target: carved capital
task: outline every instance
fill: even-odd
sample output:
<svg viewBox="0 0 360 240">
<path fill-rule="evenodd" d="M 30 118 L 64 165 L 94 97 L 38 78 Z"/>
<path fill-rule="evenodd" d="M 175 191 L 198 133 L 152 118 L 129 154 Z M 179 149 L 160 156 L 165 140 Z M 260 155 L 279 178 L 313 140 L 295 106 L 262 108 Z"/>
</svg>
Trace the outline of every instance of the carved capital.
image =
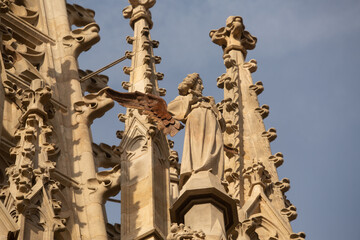
<svg viewBox="0 0 360 240">
<path fill-rule="evenodd" d="M 74 56 L 76 59 L 80 54 L 81 52 L 89 50 L 90 48 L 100 40 L 99 31 L 100 30 L 99 26 L 95 23 L 91 23 L 85 26 L 85 27 L 73 30 L 70 34 L 64 37 L 63 38 L 63 42 L 64 48 L 67 54 Z"/>
<path fill-rule="evenodd" d="M 170 232 L 168 235 L 166 239 L 169 240 L 190 239 L 195 240 L 199 240 L 206 239 L 205 233 L 204 232 L 200 230 L 201 231 L 192 230 L 190 227 L 186 226 L 183 224 L 172 223 L 170 228 Z"/>
<path fill-rule="evenodd" d="M 225 55 L 231 50 L 240 50 L 243 54 L 245 58 L 248 50 L 254 49 L 257 41 L 257 38 L 253 36 L 247 31 L 245 31 L 245 27 L 242 18 L 239 16 L 229 16 L 226 21 L 226 26 L 221 28 L 217 30 L 211 30 L 209 34 L 210 37 L 215 44 L 220 45 L 223 49 Z"/>
<path fill-rule="evenodd" d="M 136 21 L 140 19 L 145 19 L 149 25 L 150 30 L 152 28 L 153 24 L 151 17 L 151 12 L 148 10 L 152 7 L 153 7 L 156 2 L 156 0 L 129 0 L 130 5 L 125 8 L 124 7 L 123 14 L 124 18 L 130 19 L 130 25 L 133 29 Z"/>
<path fill-rule="evenodd" d="M 95 94 L 89 94 L 83 97 L 83 101 L 76 102 L 74 105 L 74 110 L 78 113 L 77 117 L 77 121 L 80 123 L 85 123 L 89 126 L 91 125 L 94 119 L 102 117 L 104 114 L 114 106 L 114 103 L 112 99 L 106 97 L 105 90 L 104 88 L 103 90 L 102 90 Z"/>
<path fill-rule="evenodd" d="M 114 196 L 120 191 L 121 179 L 121 171 L 119 163 L 118 165 L 111 169 L 111 170 L 99 172 L 96 174 L 96 178 L 89 179 L 87 182 L 87 186 L 90 191 L 91 191 L 89 196 L 91 201 L 93 201 L 99 203 L 104 204 L 109 197 Z"/>
</svg>

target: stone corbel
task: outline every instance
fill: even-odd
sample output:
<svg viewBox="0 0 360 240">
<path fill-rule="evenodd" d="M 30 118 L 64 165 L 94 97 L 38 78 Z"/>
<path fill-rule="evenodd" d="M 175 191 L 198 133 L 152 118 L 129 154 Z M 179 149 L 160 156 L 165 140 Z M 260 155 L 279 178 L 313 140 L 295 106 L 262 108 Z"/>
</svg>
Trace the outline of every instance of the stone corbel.
<svg viewBox="0 0 360 240">
<path fill-rule="evenodd" d="M 95 15 L 95 11 L 91 9 L 88 9 L 76 4 L 66 4 L 66 7 L 70 26 L 74 25 L 78 27 L 82 27 L 90 23 L 96 22 L 95 21 L 94 17 Z"/>
<path fill-rule="evenodd" d="M 125 8 L 124 7 L 123 14 L 124 18 L 129 19 L 130 19 L 130 25 L 134 30 L 134 23 L 140 19 L 145 19 L 149 25 L 150 30 L 151 29 L 153 25 L 152 19 L 151 18 L 151 14 L 149 10 L 152 6 L 153 7 L 156 2 L 156 0 L 129 0 L 130 5 Z"/>
<path fill-rule="evenodd" d="M 89 195 L 90 201 L 102 204 L 104 204 L 109 197 L 117 195 L 119 193 L 121 185 L 121 171 L 119 163 L 118 165 L 111 169 L 111 170 L 99 172 L 96 174 L 96 178 L 89 179 L 87 182 L 87 188 L 91 191 Z"/>
<path fill-rule="evenodd" d="M 251 187 L 249 191 L 249 196 L 251 195 L 253 190 L 256 185 L 260 185 L 262 188 L 263 191 L 266 185 L 267 184 L 271 182 L 271 176 L 264 166 L 261 162 L 256 162 L 258 163 L 255 163 L 251 166 L 243 170 L 243 176 L 248 179 L 251 185 Z"/>
<path fill-rule="evenodd" d="M 84 81 L 81 81 L 81 85 L 82 91 L 83 93 L 87 92 L 91 93 L 95 93 L 108 86 L 107 84 L 109 80 L 109 77 L 105 75 L 99 74 L 98 74 Z M 93 72 L 94 71 L 88 70 L 84 71 L 80 69 L 78 71 L 80 79 Z"/>
<path fill-rule="evenodd" d="M 255 112 L 259 113 L 263 120 L 264 119 L 269 115 L 269 106 L 265 104 L 260 107 L 255 109 Z"/>
<path fill-rule="evenodd" d="M 196 240 L 205 240 L 206 238 L 205 234 L 203 231 L 199 230 L 200 231 L 192 230 L 190 227 L 186 226 L 183 224 L 172 223 L 170 228 L 170 232 L 167 237 L 166 239 L 169 240 L 189 239 Z"/>
<path fill-rule="evenodd" d="M 76 59 L 80 54 L 81 52 L 89 50 L 90 48 L 100 40 L 99 31 L 100 30 L 99 26 L 95 23 L 91 23 L 85 26 L 85 27 L 73 30 L 70 34 L 64 37 L 63 38 L 63 42 L 64 48 L 67 54 L 74 56 Z"/>
<path fill-rule="evenodd" d="M 260 81 L 259 81 L 254 84 L 249 86 L 250 89 L 252 90 L 258 95 L 262 93 L 264 89 L 263 83 Z"/>
<path fill-rule="evenodd" d="M 225 55 L 231 50 L 235 49 L 236 50 L 240 50 L 246 58 L 247 50 L 255 49 L 257 38 L 253 36 L 247 31 L 245 31 L 245 27 L 242 18 L 239 16 L 229 16 L 226 21 L 226 26 L 221 28 L 217 30 L 211 30 L 209 34 L 210 37 L 214 43 L 222 47 Z"/>
<path fill-rule="evenodd" d="M 266 131 L 262 133 L 262 137 L 263 137 L 267 138 L 269 142 L 270 142 L 274 141 L 277 137 L 277 133 L 275 128 L 271 128 Z"/>
<path fill-rule="evenodd" d="M 97 93 L 93 94 L 89 94 L 83 97 L 83 100 L 75 103 L 74 106 L 74 110 L 78 113 L 77 115 L 77 119 L 78 123 L 84 123 L 88 125 L 89 126 L 91 125 L 94 119 L 102 117 L 104 114 L 114 106 L 114 104 L 113 100 L 107 97 L 106 96 L 105 89 L 104 89 L 102 90 L 101 90 Z"/>
<path fill-rule="evenodd" d="M 306 234 L 304 232 L 300 232 L 298 233 L 294 233 L 290 234 L 290 240 L 305 240 Z"/>
</svg>

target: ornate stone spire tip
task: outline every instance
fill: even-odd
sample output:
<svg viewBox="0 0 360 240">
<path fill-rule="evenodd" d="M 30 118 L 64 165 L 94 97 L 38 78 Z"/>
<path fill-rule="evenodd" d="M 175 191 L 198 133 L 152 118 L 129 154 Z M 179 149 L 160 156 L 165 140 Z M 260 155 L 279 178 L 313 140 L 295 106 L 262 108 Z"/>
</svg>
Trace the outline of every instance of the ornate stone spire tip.
<svg viewBox="0 0 360 240">
<path fill-rule="evenodd" d="M 130 5 L 124 8 L 123 10 L 123 14 L 124 18 L 128 19 L 129 17 L 130 21 L 130 25 L 133 29 L 134 27 L 134 23 L 138 20 L 142 18 L 146 20 L 148 22 L 150 30 L 152 28 L 153 24 L 151 17 L 151 12 L 148 10 L 155 5 L 156 1 L 157 0 L 129 0 Z"/>
<path fill-rule="evenodd" d="M 222 46 L 225 55 L 231 50 L 234 49 L 240 50 L 246 57 L 247 50 L 251 50 L 255 48 L 257 40 L 257 38 L 253 36 L 247 31 L 245 31 L 245 26 L 243 23 L 243 19 L 239 16 L 229 16 L 226 21 L 226 26 L 215 30 L 211 30 L 209 34 L 210 37 L 215 44 Z"/>
</svg>

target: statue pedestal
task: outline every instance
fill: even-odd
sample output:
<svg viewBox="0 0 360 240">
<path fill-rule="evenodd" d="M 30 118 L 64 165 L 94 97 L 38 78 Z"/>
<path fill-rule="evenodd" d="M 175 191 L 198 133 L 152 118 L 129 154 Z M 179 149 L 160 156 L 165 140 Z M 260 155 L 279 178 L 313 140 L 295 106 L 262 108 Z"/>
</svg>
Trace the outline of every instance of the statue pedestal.
<svg viewBox="0 0 360 240">
<path fill-rule="evenodd" d="M 182 223 L 194 230 L 202 230 L 206 235 L 206 239 L 214 239 L 218 240 L 227 239 L 227 235 L 231 232 L 238 223 L 237 211 L 235 201 L 227 195 L 223 186 L 222 186 L 219 178 L 210 172 L 206 171 L 192 175 L 182 189 L 179 197 L 174 203 L 170 210 L 172 222 Z"/>
</svg>

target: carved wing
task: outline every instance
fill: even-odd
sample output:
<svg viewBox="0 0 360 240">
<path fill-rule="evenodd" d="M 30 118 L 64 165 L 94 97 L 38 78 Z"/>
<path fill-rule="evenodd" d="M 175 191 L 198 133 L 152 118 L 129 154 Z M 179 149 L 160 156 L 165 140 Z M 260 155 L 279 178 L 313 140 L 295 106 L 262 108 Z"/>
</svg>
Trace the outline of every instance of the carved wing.
<svg viewBox="0 0 360 240">
<path fill-rule="evenodd" d="M 158 96 L 151 94 L 146 94 L 138 91 L 132 92 L 125 92 L 127 93 L 118 92 L 110 88 L 106 88 L 105 92 L 108 97 L 116 101 L 121 105 L 128 108 L 133 108 L 141 110 L 157 123 L 158 129 L 163 131 L 164 134 L 170 134 L 170 136 L 173 136 L 184 127 L 179 121 L 175 120 L 172 116 L 167 110 L 167 105 L 164 99 Z"/>
</svg>

